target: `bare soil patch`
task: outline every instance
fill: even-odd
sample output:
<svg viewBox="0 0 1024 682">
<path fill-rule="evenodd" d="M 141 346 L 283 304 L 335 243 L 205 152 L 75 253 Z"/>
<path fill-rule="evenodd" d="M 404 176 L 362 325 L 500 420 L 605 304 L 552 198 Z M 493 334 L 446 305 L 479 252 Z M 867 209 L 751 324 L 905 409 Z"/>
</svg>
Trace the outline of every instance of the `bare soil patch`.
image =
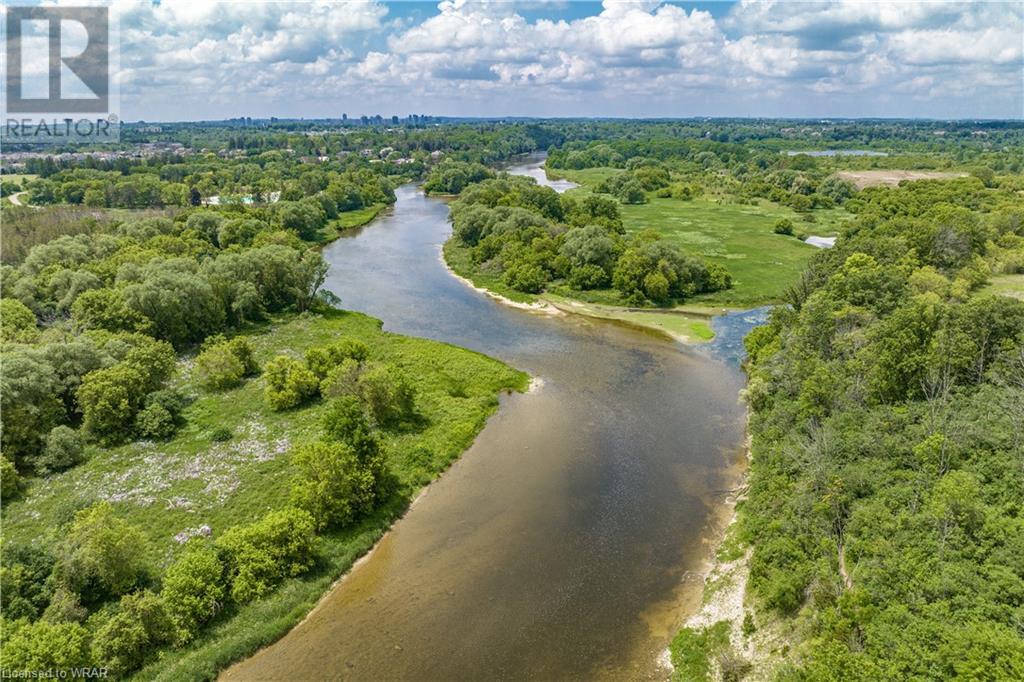
<svg viewBox="0 0 1024 682">
<path fill-rule="evenodd" d="M 898 170 L 864 170 L 862 171 L 843 171 L 836 174 L 841 178 L 850 182 L 859 190 L 872 186 L 898 186 L 901 181 L 908 180 L 947 179 L 959 177 L 965 177 L 968 173 L 956 172 L 928 171 Z"/>
</svg>

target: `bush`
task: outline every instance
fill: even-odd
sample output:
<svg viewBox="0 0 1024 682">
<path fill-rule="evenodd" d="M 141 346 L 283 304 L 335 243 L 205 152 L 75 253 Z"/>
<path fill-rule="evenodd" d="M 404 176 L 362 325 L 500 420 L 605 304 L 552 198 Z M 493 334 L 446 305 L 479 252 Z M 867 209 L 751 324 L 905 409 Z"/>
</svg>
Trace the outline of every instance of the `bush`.
<svg viewBox="0 0 1024 682">
<path fill-rule="evenodd" d="M 414 413 L 415 391 L 405 374 L 399 368 L 389 365 L 376 365 L 363 372 L 359 379 L 360 393 L 377 423 L 383 426 L 395 425 L 411 417 Z"/>
<path fill-rule="evenodd" d="M 52 598 L 42 614 L 42 619 L 53 623 L 66 622 L 84 622 L 88 615 L 88 610 L 81 605 L 79 595 L 65 588 L 61 587 L 54 590 Z"/>
<path fill-rule="evenodd" d="M 182 415 L 185 405 L 185 398 L 175 390 L 160 390 L 149 394 L 145 400 L 145 407 L 136 415 L 135 426 L 136 433 L 139 437 L 160 440 L 169 439 L 185 423 Z"/>
<path fill-rule="evenodd" d="M 262 520 L 249 525 L 233 527 L 224 533 L 215 544 L 221 552 L 226 565 L 231 598 L 238 603 L 243 603 L 266 594 L 283 579 L 300 575 L 312 565 L 315 536 L 315 521 L 307 511 L 291 508 L 268 513 Z"/>
<path fill-rule="evenodd" d="M 200 354 L 196 358 L 195 372 L 200 385 L 209 390 L 222 390 L 236 386 L 242 381 L 243 377 L 255 375 L 260 371 L 254 355 L 254 351 L 248 340 L 242 337 L 237 337 L 228 341 L 221 334 L 207 339 Z"/>
<path fill-rule="evenodd" d="M 21 482 L 20 477 L 14 463 L 5 456 L 0 456 L 0 500 L 4 503 L 16 497 L 21 492 Z"/>
<path fill-rule="evenodd" d="M 773 230 L 774 233 L 783 235 L 792 236 L 794 230 L 792 221 L 786 218 L 780 218 L 774 223 Z"/>
<path fill-rule="evenodd" d="M 52 623 L 45 621 L 38 621 L 8 632 L 2 651 L 2 665 L 5 670 L 34 671 L 61 670 L 91 666 L 91 661 L 89 650 L 89 634 L 85 627 L 77 623 Z"/>
<path fill-rule="evenodd" d="M 147 378 L 137 367 L 123 363 L 90 372 L 84 376 L 77 392 L 78 402 L 83 413 L 83 428 L 107 444 L 116 443 L 129 435 L 136 414 L 142 404 L 146 394 Z"/>
<path fill-rule="evenodd" d="M 325 378 L 321 381 L 320 388 L 321 395 L 326 398 L 332 398 L 347 395 L 358 395 L 358 382 L 363 366 L 356 360 L 348 357 L 338 365 L 330 369 Z"/>
<path fill-rule="evenodd" d="M 225 442 L 231 440 L 233 434 L 230 428 L 223 426 L 215 427 L 210 433 L 210 439 L 215 442 Z"/>
<path fill-rule="evenodd" d="M 329 526 L 340 527 L 349 524 L 359 516 L 372 511 L 375 499 L 376 479 L 372 468 L 361 463 L 353 448 L 346 443 L 337 441 L 329 442 L 320 441 L 306 444 L 295 449 L 292 455 L 292 465 L 299 470 L 292 482 L 291 500 L 295 506 L 308 512 L 314 519 L 319 530 Z"/>
<path fill-rule="evenodd" d="M 4 548 L 0 568 L 0 611 L 7 624 L 22 618 L 35 620 L 46 607 L 53 591 L 49 578 L 53 568 L 53 557 L 47 552 L 37 547 L 7 544 Z"/>
<path fill-rule="evenodd" d="M 573 267 L 570 272 L 568 279 L 569 285 L 575 289 L 586 290 L 598 289 L 607 287 L 610 283 L 611 279 L 607 271 L 603 268 L 595 264 L 584 264 L 584 265 Z"/>
<path fill-rule="evenodd" d="M 86 603 L 94 603 L 110 597 L 125 594 L 136 586 L 144 574 L 145 539 L 137 529 L 118 517 L 109 503 L 103 502 L 76 513 L 59 546 L 54 570 L 58 583 L 79 594 Z"/>
<path fill-rule="evenodd" d="M 92 655 L 99 665 L 106 668 L 115 675 L 122 676 L 140 667 L 150 652 L 156 647 L 171 640 L 173 627 L 165 605 L 160 597 L 148 590 L 135 594 L 127 595 L 121 599 L 118 610 L 104 621 L 99 617 L 101 623 L 96 629 L 92 644 Z"/>
<path fill-rule="evenodd" d="M 379 452 L 379 444 L 371 423 L 366 414 L 366 410 L 361 400 L 356 395 L 344 395 L 331 401 L 321 420 L 321 425 L 327 438 L 349 444 L 363 463 Z"/>
<path fill-rule="evenodd" d="M 65 425 L 60 425 L 52 429 L 47 436 L 42 454 L 35 459 L 34 465 L 37 472 L 44 476 L 50 473 L 60 471 L 74 466 L 83 460 L 84 454 L 84 448 L 83 441 L 79 432 Z"/>
<path fill-rule="evenodd" d="M 344 339 L 328 346 L 312 348 L 307 351 L 305 355 L 307 367 L 321 380 L 327 377 L 332 369 L 349 359 L 359 362 L 365 361 L 369 355 L 369 349 L 365 343 L 352 339 Z"/>
<path fill-rule="evenodd" d="M 231 351 L 225 343 L 211 347 L 198 355 L 195 362 L 195 375 L 200 386 L 208 390 L 223 390 L 239 385 L 245 373 L 245 368 L 241 361 Z"/>
<path fill-rule="evenodd" d="M 151 404 L 137 413 L 135 420 L 135 433 L 139 438 L 154 440 L 165 440 L 173 436 L 176 429 L 173 415 L 160 404 Z"/>
<path fill-rule="evenodd" d="M 186 548 L 184 553 L 168 568 L 163 579 L 162 597 L 170 614 L 174 627 L 176 644 L 182 645 L 191 642 L 202 626 L 218 614 L 226 595 L 226 587 L 224 583 L 224 566 L 213 547 L 194 539 Z"/>
<path fill-rule="evenodd" d="M 548 278 L 544 270 L 538 265 L 528 262 L 519 262 L 509 266 L 504 273 L 503 280 L 509 286 L 519 291 L 530 293 L 539 293 L 543 290 Z"/>
<path fill-rule="evenodd" d="M 319 382 L 315 374 L 297 360 L 284 356 L 278 356 L 266 364 L 264 373 L 267 384 L 265 391 L 265 399 L 272 409 L 279 411 L 295 407 L 312 398 L 319 392 Z"/>
</svg>

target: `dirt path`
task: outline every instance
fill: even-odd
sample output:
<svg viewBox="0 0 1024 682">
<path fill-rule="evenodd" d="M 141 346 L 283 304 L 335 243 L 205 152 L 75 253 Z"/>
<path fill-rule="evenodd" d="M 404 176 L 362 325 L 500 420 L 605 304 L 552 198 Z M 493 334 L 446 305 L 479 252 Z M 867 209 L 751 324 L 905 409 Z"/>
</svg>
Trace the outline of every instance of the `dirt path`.
<svg viewBox="0 0 1024 682">
<path fill-rule="evenodd" d="M 23 203 L 20 198 L 23 195 L 27 194 L 27 191 L 23 191 L 12 194 L 8 197 L 13 205 L 20 206 L 26 206 L 27 204 Z"/>
</svg>

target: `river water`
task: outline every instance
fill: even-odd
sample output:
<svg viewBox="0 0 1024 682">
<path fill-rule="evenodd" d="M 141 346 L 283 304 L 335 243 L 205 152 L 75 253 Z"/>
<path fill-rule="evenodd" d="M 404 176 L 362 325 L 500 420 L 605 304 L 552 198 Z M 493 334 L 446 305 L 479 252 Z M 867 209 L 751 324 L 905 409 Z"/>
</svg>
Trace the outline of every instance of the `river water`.
<svg viewBox="0 0 1024 682">
<path fill-rule="evenodd" d="M 724 492 L 734 486 L 742 464 L 743 412 L 737 398 L 743 379 L 733 358 L 692 350 L 640 331 L 575 316 L 554 317 L 503 306 L 453 278 L 440 261 L 440 246 L 450 233 L 447 205 L 409 184 L 399 189 L 396 206 L 366 228 L 333 242 L 323 253 L 331 266 L 327 284 L 345 306 L 383 319 L 386 330 L 451 342 L 501 359 L 541 380 L 530 393 L 508 396 L 463 457 L 426 492 L 366 559 L 358 564 L 307 619 L 283 639 L 227 672 L 232 679 L 474 680 L 483 679 L 661 679 L 667 676 L 656 660 L 687 613 L 699 602 L 702 568 L 710 552 L 709 538 L 722 524 Z"/>
</svg>

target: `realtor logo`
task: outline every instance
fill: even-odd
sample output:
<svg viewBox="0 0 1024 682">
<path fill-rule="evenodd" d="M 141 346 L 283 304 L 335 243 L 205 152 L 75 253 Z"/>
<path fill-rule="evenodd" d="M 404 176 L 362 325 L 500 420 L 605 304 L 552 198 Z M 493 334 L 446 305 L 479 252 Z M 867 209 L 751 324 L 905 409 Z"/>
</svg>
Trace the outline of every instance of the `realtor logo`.
<svg viewBox="0 0 1024 682">
<path fill-rule="evenodd" d="M 79 7 L 7 7 L 5 26 L 5 120 L 0 136 L 5 143 L 117 142 L 119 130 L 118 118 L 112 110 L 111 30 L 109 8 L 97 6 Z M 24 114 L 35 114 L 43 116 L 19 116 Z"/>
</svg>

